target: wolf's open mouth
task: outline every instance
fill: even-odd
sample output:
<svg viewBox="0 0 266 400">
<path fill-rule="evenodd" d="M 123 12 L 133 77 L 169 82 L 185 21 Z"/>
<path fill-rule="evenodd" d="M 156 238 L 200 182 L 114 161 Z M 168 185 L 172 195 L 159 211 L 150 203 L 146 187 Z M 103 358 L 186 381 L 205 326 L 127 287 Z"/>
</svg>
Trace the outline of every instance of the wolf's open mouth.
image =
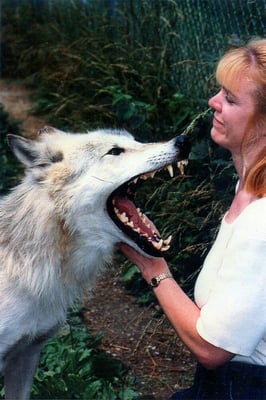
<svg viewBox="0 0 266 400">
<path fill-rule="evenodd" d="M 142 182 L 154 176 L 157 171 L 153 171 L 139 176 L 121 186 L 110 195 L 107 201 L 107 211 L 114 223 L 146 253 L 152 256 L 158 257 L 162 257 L 164 252 L 165 252 L 170 248 L 171 236 L 166 239 L 162 239 L 157 229 L 150 219 L 135 206 L 134 201 L 138 187 L 140 186 Z M 178 161 L 177 165 L 182 175 L 185 167 L 184 166 L 188 164 L 188 160 Z M 169 165 L 165 167 L 169 172 L 170 176 L 173 177 L 173 165 Z"/>
</svg>

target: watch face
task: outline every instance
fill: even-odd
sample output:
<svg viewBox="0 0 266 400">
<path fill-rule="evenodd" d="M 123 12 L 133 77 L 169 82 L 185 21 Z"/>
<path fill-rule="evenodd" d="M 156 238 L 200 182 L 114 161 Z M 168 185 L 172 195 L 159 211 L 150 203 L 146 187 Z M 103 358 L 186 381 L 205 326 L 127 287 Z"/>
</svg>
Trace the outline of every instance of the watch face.
<svg viewBox="0 0 266 400">
<path fill-rule="evenodd" d="M 151 286 L 154 287 L 158 286 L 158 283 L 157 278 L 152 278 L 151 281 Z"/>
</svg>

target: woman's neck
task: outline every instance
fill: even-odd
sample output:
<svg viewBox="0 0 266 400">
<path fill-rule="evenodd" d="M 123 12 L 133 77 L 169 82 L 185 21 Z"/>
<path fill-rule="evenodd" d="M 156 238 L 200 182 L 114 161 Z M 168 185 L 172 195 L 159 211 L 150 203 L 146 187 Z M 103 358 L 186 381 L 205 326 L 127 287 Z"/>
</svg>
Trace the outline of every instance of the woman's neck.
<svg viewBox="0 0 266 400">
<path fill-rule="evenodd" d="M 258 197 L 246 191 L 243 186 L 244 186 L 243 180 L 241 181 L 240 179 L 236 194 L 235 195 L 228 212 L 226 216 L 226 222 L 231 223 L 239 216 L 246 207 L 254 201 L 258 199 Z"/>
<path fill-rule="evenodd" d="M 244 181 L 244 177 L 246 172 L 247 166 L 244 159 L 243 154 L 239 153 L 235 154 L 232 153 L 232 157 L 233 163 L 238 175 L 240 182 L 240 183 Z"/>
</svg>

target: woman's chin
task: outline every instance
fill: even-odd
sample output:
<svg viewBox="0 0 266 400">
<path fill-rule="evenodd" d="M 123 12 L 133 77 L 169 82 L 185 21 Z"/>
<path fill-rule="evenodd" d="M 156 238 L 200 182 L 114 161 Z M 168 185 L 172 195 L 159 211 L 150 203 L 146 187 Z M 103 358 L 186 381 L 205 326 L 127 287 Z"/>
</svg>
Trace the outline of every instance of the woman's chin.
<svg viewBox="0 0 266 400">
<path fill-rule="evenodd" d="M 212 127 L 210 134 L 213 141 L 219 145 L 221 145 L 221 141 L 222 142 L 224 137 L 223 136 L 215 127 Z"/>
<path fill-rule="evenodd" d="M 213 141 L 218 145 L 222 147 L 227 148 L 226 143 L 226 139 L 225 135 L 213 127 L 211 130 L 211 134 L 210 134 Z"/>
</svg>

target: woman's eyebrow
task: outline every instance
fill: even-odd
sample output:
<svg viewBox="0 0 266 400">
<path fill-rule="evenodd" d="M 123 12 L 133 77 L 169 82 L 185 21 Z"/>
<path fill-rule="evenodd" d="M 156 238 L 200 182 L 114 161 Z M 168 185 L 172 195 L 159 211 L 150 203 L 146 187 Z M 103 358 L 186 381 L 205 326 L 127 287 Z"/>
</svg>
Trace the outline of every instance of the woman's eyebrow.
<svg viewBox="0 0 266 400">
<path fill-rule="evenodd" d="M 224 86 L 222 86 L 222 88 L 226 93 L 234 98 L 237 98 L 237 95 L 236 95 L 230 90 L 226 87 Z"/>
</svg>

